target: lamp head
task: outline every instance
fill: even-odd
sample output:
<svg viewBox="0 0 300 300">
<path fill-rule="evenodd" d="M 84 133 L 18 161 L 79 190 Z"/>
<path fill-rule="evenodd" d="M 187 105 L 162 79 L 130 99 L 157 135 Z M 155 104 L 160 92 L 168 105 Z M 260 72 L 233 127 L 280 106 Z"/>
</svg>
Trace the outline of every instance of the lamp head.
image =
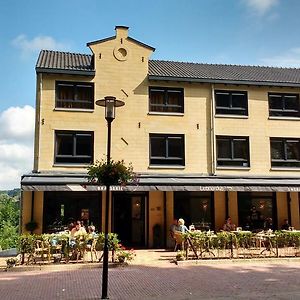
<svg viewBox="0 0 300 300">
<path fill-rule="evenodd" d="M 105 107 L 105 119 L 108 121 L 113 121 L 115 118 L 115 107 L 120 107 L 125 105 L 125 102 L 116 99 L 116 97 L 112 96 L 107 96 L 103 98 L 105 99 L 98 100 L 96 101 L 96 105 Z"/>
</svg>

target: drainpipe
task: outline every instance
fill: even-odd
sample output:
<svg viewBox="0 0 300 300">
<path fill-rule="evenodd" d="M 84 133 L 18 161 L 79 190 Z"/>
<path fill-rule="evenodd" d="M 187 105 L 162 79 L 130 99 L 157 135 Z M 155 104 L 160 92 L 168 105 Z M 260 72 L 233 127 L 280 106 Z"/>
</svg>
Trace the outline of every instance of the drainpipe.
<svg viewBox="0 0 300 300">
<path fill-rule="evenodd" d="M 226 219 L 229 215 L 229 196 L 228 191 L 225 191 L 225 217 Z"/>
<path fill-rule="evenodd" d="M 167 227 L 166 229 L 167 223 L 167 211 L 166 207 L 167 201 L 166 191 L 164 191 L 163 193 L 163 197 L 164 205 L 163 203 L 164 209 L 164 213 L 163 220 L 164 218 L 163 225 L 163 235 L 164 243 L 164 247 L 166 250 L 167 242 Z"/>
<path fill-rule="evenodd" d="M 288 217 L 288 221 L 291 226 L 292 226 L 291 221 L 292 221 L 291 218 L 291 195 L 289 191 L 287 194 L 287 201 Z"/>
<path fill-rule="evenodd" d="M 34 207 L 35 193 L 36 192 L 32 191 L 31 204 L 31 222 L 35 221 L 34 220 Z"/>
<path fill-rule="evenodd" d="M 210 134 L 211 140 L 211 175 L 215 175 L 216 168 L 216 164 L 215 157 L 216 157 L 215 152 L 215 88 L 214 84 L 212 84 L 211 89 L 211 116 L 210 114 L 211 122 Z"/>
</svg>

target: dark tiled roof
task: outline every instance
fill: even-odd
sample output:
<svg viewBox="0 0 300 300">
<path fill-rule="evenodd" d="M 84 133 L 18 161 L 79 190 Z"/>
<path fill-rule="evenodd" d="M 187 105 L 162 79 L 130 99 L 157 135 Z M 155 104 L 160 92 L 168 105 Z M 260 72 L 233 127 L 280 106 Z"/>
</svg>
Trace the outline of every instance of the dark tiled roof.
<svg viewBox="0 0 300 300">
<path fill-rule="evenodd" d="M 149 79 L 160 79 L 205 82 L 214 82 L 244 84 L 270 85 L 289 86 L 300 86 L 300 69 L 294 68 L 282 68 L 274 67 L 252 66 L 209 64 L 178 62 L 171 61 L 149 60 Z M 36 66 L 36 72 L 60 73 L 90 75 L 94 75 L 93 56 L 88 54 L 73 53 L 45 50 L 41 50 Z"/>
<path fill-rule="evenodd" d="M 293 86 L 300 86 L 300 69 L 256 66 L 227 65 L 217 64 L 209 64 L 193 63 L 169 61 L 151 60 L 149 63 L 149 79 L 160 79 L 192 81 L 207 82 L 213 82 L 257 84 L 272 85 L 270 84 Z"/>
<path fill-rule="evenodd" d="M 65 52 L 45 50 L 42 50 L 39 56 L 37 61 L 36 68 L 37 72 L 47 72 L 64 73 L 68 73 L 92 75 L 94 74 L 94 68 L 92 60 L 92 55 L 76 53 Z"/>
</svg>

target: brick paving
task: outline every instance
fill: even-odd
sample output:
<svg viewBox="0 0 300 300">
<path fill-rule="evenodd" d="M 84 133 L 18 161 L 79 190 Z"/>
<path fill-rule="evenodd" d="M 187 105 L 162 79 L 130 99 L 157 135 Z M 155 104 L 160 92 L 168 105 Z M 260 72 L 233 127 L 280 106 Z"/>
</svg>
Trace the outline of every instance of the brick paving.
<svg viewBox="0 0 300 300">
<path fill-rule="evenodd" d="M 276 260 L 259 262 L 255 261 L 235 261 L 231 263 L 219 261 L 196 265 L 186 264 L 176 265 L 169 260 L 174 257 L 174 253 L 161 251 L 142 250 L 137 252 L 136 260 L 128 267 L 109 268 L 109 299 L 170 299 L 174 300 L 197 299 L 300 299 L 300 261 L 290 261 Z M 39 271 L 9 271 L 0 273 L 0 299 L 25 300 L 46 299 L 99 299 L 101 295 L 101 279 L 102 269 L 95 265 L 78 265 L 78 269 L 71 268 L 67 265 L 51 269 L 43 268 Z"/>
</svg>

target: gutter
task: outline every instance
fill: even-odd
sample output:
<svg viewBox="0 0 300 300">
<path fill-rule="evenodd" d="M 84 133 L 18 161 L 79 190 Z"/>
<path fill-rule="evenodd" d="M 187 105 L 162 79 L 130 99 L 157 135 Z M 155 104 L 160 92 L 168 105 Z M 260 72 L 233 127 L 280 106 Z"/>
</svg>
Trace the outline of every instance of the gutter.
<svg viewBox="0 0 300 300">
<path fill-rule="evenodd" d="M 81 70 L 63 69 L 45 68 L 36 68 L 36 73 L 40 73 L 55 74 L 61 74 L 74 75 L 91 76 L 95 76 L 95 70 Z"/>
<path fill-rule="evenodd" d="M 264 86 L 272 86 L 293 87 L 300 87 L 300 83 L 284 82 L 266 81 L 262 81 L 240 80 L 219 79 L 199 78 L 180 77 L 172 76 L 164 76 L 152 75 L 148 75 L 148 80 L 165 81 L 190 82 L 201 83 L 222 84 L 243 85 Z"/>
</svg>

